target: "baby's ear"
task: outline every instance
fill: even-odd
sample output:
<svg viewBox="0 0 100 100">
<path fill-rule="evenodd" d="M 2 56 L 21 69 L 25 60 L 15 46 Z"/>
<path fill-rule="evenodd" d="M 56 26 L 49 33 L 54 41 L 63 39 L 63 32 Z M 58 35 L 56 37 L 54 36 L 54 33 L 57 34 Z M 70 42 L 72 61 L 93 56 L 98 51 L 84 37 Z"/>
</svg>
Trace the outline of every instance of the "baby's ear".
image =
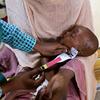
<svg viewBox="0 0 100 100">
<path fill-rule="evenodd" d="M 78 49 L 78 56 L 86 57 L 85 56 L 85 55 L 84 51 L 80 49 L 79 51 Z M 81 47 L 80 46 L 80 48 L 81 48 Z"/>
<path fill-rule="evenodd" d="M 75 33 L 71 33 L 71 37 L 74 37 L 72 38 L 77 37 L 77 34 Z"/>
</svg>

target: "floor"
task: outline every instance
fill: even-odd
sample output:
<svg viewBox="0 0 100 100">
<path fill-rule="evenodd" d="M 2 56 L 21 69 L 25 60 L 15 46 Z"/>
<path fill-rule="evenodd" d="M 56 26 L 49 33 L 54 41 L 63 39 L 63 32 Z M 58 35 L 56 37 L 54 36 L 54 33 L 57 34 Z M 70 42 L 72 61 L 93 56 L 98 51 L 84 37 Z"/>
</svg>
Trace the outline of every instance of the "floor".
<svg viewBox="0 0 100 100">
<path fill-rule="evenodd" d="M 100 90 L 98 90 L 96 96 L 95 100 L 100 100 Z"/>
<path fill-rule="evenodd" d="M 100 100 L 100 49 L 98 49 L 98 55 L 99 53 L 97 61 L 95 65 L 95 73 L 98 84 L 97 85 L 97 91 L 98 89 L 95 100 Z"/>
</svg>

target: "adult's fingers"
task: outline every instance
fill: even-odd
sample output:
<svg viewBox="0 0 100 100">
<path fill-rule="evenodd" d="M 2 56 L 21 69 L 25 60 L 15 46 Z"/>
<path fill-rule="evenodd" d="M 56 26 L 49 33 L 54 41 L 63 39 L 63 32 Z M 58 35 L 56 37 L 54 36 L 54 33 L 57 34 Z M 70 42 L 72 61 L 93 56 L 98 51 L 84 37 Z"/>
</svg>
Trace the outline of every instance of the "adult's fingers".
<svg viewBox="0 0 100 100">
<path fill-rule="evenodd" d="M 45 79 L 45 77 L 44 73 L 42 73 L 39 78 L 35 80 L 34 85 L 37 86 L 41 84 Z"/>
<path fill-rule="evenodd" d="M 39 68 L 34 68 L 33 70 L 28 72 L 30 78 L 31 78 L 41 73 L 42 72 L 41 68 L 37 67 Z"/>
<path fill-rule="evenodd" d="M 42 84 L 45 79 L 44 73 L 42 73 L 38 79 L 34 78 L 34 79 L 31 78 L 26 81 L 30 84 L 31 88 L 35 88 L 34 89 L 38 87 L 40 84 L 41 86 L 41 82 Z"/>
</svg>

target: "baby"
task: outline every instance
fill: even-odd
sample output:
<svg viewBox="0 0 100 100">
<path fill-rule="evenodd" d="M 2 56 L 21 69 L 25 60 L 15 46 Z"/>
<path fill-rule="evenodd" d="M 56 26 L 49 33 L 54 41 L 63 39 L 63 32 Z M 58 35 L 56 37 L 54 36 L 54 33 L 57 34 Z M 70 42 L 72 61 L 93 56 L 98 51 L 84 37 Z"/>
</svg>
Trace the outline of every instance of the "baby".
<svg viewBox="0 0 100 100">
<path fill-rule="evenodd" d="M 51 39 L 50 42 L 56 41 L 65 46 L 68 52 L 70 51 L 72 47 L 73 47 L 78 50 L 78 56 L 82 56 L 84 57 L 89 56 L 96 52 L 97 48 L 98 50 L 98 45 L 99 45 L 97 37 L 96 37 L 92 31 L 85 27 L 80 25 L 72 25 L 72 26 L 62 32 L 61 36 L 60 36 L 55 40 Z M 31 36 L 27 34 L 26 33 L 21 31 L 17 26 L 7 23 L 2 20 L 0 20 L 0 41 L 6 43 L 12 47 L 15 48 L 19 49 L 26 52 L 30 52 L 34 49 L 34 45 L 36 45 L 36 39 L 35 39 Z M 42 58 L 44 58 L 42 62 L 43 62 L 44 65 L 44 60 L 46 64 L 46 62 L 45 57 Z M 51 58 L 52 57 L 50 57 L 49 62 Z M 47 41 L 49 41 L 48 39 Z"/>
<path fill-rule="evenodd" d="M 67 50 L 67 52 L 71 52 L 70 51 L 73 46 L 76 50 L 77 48 L 78 54 L 78 56 L 86 57 L 91 55 L 96 52 L 96 49 L 97 51 L 99 45 L 97 37 L 96 37 L 92 31 L 85 27 L 80 25 L 73 25 L 71 26 L 66 30 L 63 31 L 61 36 L 58 37 L 57 40 L 59 42 L 63 45 L 66 46 Z M 52 60 L 53 59 L 55 58 L 53 57 L 49 57 L 49 59 L 44 57 L 43 58 L 41 61 L 43 64 L 47 63 L 47 62 Z M 56 70 L 58 68 L 55 66 L 51 68 Z M 62 66 L 63 63 L 59 64 L 56 66 Z M 48 70 L 49 72 L 49 69 Z"/>
<path fill-rule="evenodd" d="M 78 51 L 78 56 L 82 56 L 84 57 L 89 56 L 96 52 L 97 48 L 98 50 L 98 45 L 99 45 L 97 37 L 93 34 L 94 33 L 87 28 L 79 25 L 74 25 L 72 26 L 66 30 L 61 33 L 63 34 L 59 37 L 58 37 L 57 41 L 66 46 L 67 48 L 68 53 L 72 47 L 76 48 Z M 46 87 L 42 87 L 44 88 L 40 89 L 35 99 L 36 100 L 48 100 L 49 97 L 50 99 L 51 100 L 52 96 L 51 98 L 52 93 L 50 89 L 51 88 L 52 90 L 53 85 L 52 87 L 49 86 L 53 83 L 52 82 Z M 46 77 L 49 81 L 51 79 L 52 81 L 51 76 L 52 78 L 54 74 L 58 73 L 60 73 L 56 71 L 58 70 L 57 67 L 59 68 L 59 67 L 63 66 L 63 64 L 59 64 L 61 65 L 54 66 L 52 71 L 51 73 L 50 71 L 48 76 L 48 71 Z M 78 91 L 78 87 L 75 85 L 76 89 L 77 93 Z M 75 81 L 76 80 L 73 80 L 73 84 L 75 84 Z M 55 96 L 54 98 L 53 96 L 53 100 L 56 100 Z M 46 61 L 46 58 L 43 59 Z M 70 81 L 72 81 L 71 79 Z M 54 93 L 53 94 L 54 96 Z"/>
<path fill-rule="evenodd" d="M 72 26 L 66 30 L 62 32 L 62 35 L 55 40 L 59 42 L 65 46 L 66 46 L 66 47 L 68 51 L 73 47 L 77 49 L 79 53 L 78 55 L 81 56 L 89 56 L 91 55 L 97 50 L 98 46 L 98 40 L 97 38 L 92 31 L 87 28 L 83 26 L 78 25 L 74 25 Z M 3 42 L 9 45 L 14 48 L 19 49 L 26 52 L 30 52 L 36 47 L 34 47 L 36 44 L 36 39 L 35 39 L 31 36 L 27 34 L 26 33 L 21 31 L 17 26 L 7 23 L 2 20 L 0 20 L 0 42 Z M 52 42 L 54 41 L 54 40 L 49 41 Z M 47 40 L 48 43 L 49 40 Z"/>
</svg>

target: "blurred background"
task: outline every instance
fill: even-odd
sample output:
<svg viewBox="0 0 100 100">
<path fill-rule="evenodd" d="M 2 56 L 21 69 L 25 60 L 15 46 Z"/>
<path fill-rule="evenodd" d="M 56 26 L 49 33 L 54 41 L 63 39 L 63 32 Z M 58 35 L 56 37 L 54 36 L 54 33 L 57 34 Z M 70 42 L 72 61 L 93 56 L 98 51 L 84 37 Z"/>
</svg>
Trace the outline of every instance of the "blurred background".
<svg viewBox="0 0 100 100">
<path fill-rule="evenodd" d="M 3 18 L 6 15 L 5 8 L 3 6 L 4 6 L 4 0 L 0 0 L 0 18 Z M 2 7 L 3 7 L 3 8 Z"/>
<path fill-rule="evenodd" d="M 93 18 L 95 30 L 95 32 L 99 39 L 99 48 L 100 46 L 100 8 L 99 10 L 100 4 L 100 0 L 90 0 L 93 14 Z"/>
<path fill-rule="evenodd" d="M 100 8 L 99 10 L 100 4 L 100 0 L 90 0 L 93 14 L 93 20 L 95 31 L 96 34 L 99 40 L 99 45 L 98 54 L 99 52 L 98 58 L 94 67 L 95 68 L 94 72 L 95 71 L 96 78 L 98 83 L 97 86 L 97 91 L 98 89 L 95 100 L 100 100 Z"/>
</svg>

